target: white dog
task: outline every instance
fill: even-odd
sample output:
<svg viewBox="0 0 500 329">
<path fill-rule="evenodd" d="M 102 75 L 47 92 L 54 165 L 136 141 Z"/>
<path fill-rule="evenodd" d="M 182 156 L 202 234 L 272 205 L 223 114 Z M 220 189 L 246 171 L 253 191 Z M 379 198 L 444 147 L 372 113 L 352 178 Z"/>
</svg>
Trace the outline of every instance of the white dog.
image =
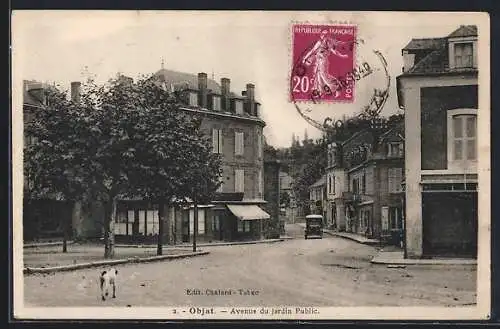
<svg viewBox="0 0 500 329">
<path fill-rule="evenodd" d="M 100 282 L 101 296 L 103 301 L 107 299 L 106 298 L 109 294 L 109 290 L 112 286 L 112 298 L 116 298 L 116 280 L 118 272 L 116 269 L 112 268 L 110 269 L 102 272 L 100 276 Z"/>
</svg>

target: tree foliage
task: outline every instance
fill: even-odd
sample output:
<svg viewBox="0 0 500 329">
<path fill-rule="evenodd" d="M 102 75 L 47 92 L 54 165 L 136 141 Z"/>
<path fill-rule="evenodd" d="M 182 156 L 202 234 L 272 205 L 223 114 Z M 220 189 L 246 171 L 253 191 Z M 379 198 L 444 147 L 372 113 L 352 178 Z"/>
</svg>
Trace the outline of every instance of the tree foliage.
<svg viewBox="0 0 500 329">
<path fill-rule="evenodd" d="M 164 90 L 152 78 L 144 77 L 135 82 L 120 76 L 104 85 L 98 85 L 89 80 L 83 87 L 79 103 L 66 100 L 64 92 L 53 91 L 48 106 L 37 111 L 31 123 L 27 125 L 27 136 L 38 141 L 28 147 L 25 154 L 27 173 L 35 179 L 27 192 L 32 198 L 48 193 L 62 193 L 68 200 L 86 199 L 102 201 L 105 206 L 105 257 L 113 257 L 113 236 L 112 227 L 116 214 L 116 205 L 119 198 L 126 197 L 142 198 L 157 203 L 170 203 L 174 200 L 209 200 L 219 185 L 221 159 L 211 151 L 210 141 L 200 132 L 201 118 L 186 114 L 180 110 L 176 97 Z"/>
</svg>

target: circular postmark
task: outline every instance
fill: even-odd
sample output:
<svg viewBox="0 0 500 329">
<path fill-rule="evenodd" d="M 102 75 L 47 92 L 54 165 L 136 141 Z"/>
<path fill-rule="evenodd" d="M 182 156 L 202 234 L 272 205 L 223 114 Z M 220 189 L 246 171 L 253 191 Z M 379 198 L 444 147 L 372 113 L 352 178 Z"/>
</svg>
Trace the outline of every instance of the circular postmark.
<svg viewBox="0 0 500 329">
<path fill-rule="evenodd" d="M 386 61 L 381 52 L 375 49 L 357 35 L 357 29 L 355 25 L 342 25 L 294 24 L 292 28 L 293 51 L 292 58 L 292 67 L 290 77 L 290 98 L 299 114 L 309 123 L 318 129 L 325 131 L 335 128 L 336 116 L 349 113 L 353 114 L 357 113 L 374 117 L 379 114 L 386 102 L 389 95 L 390 81 Z"/>
</svg>

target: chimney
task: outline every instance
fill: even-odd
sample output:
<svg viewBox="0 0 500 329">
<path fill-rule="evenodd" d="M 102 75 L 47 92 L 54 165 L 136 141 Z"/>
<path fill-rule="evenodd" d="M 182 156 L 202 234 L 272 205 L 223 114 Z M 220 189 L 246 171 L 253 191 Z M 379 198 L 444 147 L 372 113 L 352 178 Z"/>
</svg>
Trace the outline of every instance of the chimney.
<svg viewBox="0 0 500 329">
<path fill-rule="evenodd" d="M 228 78 L 221 78 L 221 86 L 222 102 L 221 106 L 224 112 L 225 111 L 230 112 L 230 79 Z"/>
<path fill-rule="evenodd" d="M 249 101 L 253 103 L 255 99 L 255 88 L 254 84 L 248 83 L 246 86 L 246 95 Z"/>
<path fill-rule="evenodd" d="M 256 115 L 255 112 L 255 87 L 253 84 L 249 83 L 246 86 L 246 88 L 245 95 L 247 99 L 246 104 L 247 102 L 247 106 L 246 110 L 248 114 L 252 115 Z"/>
<path fill-rule="evenodd" d="M 198 105 L 203 108 L 207 108 L 207 97 L 208 93 L 207 88 L 207 82 L 208 78 L 206 73 L 198 73 L 198 96 L 199 94 L 198 101 Z"/>
<path fill-rule="evenodd" d="M 46 104 L 46 100 L 44 86 L 42 83 L 36 82 L 28 82 L 27 85 L 27 91 L 37 99 L 41 103 L 45 105 Z"/>
<path fill-rule="evenodd" d="M 75 81 L 73 82 L 71 82 L 71 100 L 76 103 L 78 103 L 80 102 L 81 92 L 81 82 Z"/>
</svg>

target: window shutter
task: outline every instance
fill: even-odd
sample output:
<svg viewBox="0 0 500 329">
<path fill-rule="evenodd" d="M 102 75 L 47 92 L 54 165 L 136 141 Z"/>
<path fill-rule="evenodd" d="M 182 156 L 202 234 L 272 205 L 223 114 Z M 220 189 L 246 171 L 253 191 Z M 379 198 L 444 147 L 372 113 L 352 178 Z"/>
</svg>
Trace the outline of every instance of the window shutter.
<svg viewBox="0 0 500 329">
<path fill-rule="evenodd" d="M 235 192 L 244 192 L 244 170 L 240 169 L 236 169 L 235 172 Z"/>
<path fill-rule="evenodd" d="M 222 129 L 219 129 L 218 132 L 218 137 L 217 135 L 218 141 L 218 153 L 223 153 L 223 133 Z"/>
<path fill-rule="evenodd" d="M 235 132 L 235 154 L 238 155 L 243 155 L 244 153 L 244 136 L 242 132 Z"/>
<path fill-rule="evenodd" d="M 218 149 L 219 139 L 219 130 L 215 129 L 212 130 L 213 148 L 213 153 L 219 153 L 219 147 Z"/>
<path fill-rule="evenodd" d="M 239 133 L 240 137 L 239 136 L 240 142 L 240 154 L 243 155 L 244 153 L 244 132 Z"/>
</svg>

